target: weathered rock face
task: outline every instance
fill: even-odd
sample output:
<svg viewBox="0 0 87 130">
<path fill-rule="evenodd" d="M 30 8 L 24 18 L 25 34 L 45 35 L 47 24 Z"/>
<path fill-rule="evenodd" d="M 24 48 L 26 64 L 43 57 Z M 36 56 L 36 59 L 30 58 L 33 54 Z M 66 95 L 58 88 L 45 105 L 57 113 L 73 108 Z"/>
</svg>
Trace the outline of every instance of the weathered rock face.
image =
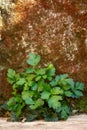
<svg viewBox="0 0 87 130">
<path fill-rule="evenodd" d="M 9 97 L 11 88 L 8 84 L 7 86 L 6 77 L 6 73 L 8 68 L 12 68 L 18 71 L 18 72 L 23 71 L 26 67 L 26 59 L 29 53 L 29 52 L 33 51 L 41 55 L 42 56 L 42 60 L 41 64 L 43 65 L 52 62 L 56 68 L 58 74 L 59 73 L 68 73 L 76 80 L 78 80 L 84 82 L 87 86 L 87 31 L 87 0 L 35 0 L 19 0 L 12 4 L 15 5 L 11 8 L 9 8 L 7 14 L 6 13 L 2 13 L 3 21 L 4 25 L 2 31 L 1 30 L 0 52 L 0 93 L 5 97 Z"/>
</svg>

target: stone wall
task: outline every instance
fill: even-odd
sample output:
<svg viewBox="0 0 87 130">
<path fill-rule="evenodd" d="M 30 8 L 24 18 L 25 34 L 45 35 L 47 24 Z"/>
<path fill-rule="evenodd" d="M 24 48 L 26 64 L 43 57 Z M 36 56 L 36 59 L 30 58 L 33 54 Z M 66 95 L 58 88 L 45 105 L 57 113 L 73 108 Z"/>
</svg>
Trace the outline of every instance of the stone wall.
<svg viewBox="0 0 87 130">
<path fill-rule="evenodd" d="M 48 64 L 52 62 L 56 68 L 58 74 L 59 73 L 69 73 L 71 77 L 72 77 L 76 80 L 78 80 L 84 82 L 87 86 L 87 31 L 87 0 L 33 0 L 15 0 L 11 7 L 9 4 L 7 10 L 1 8 L 2 13 L 1 14 L 3 25 L 1 30 L 0 51 L 0 93 L 5 97 L 9 97 L 11 93 L 11 86 L 8 85 L 6 81 L 6 76 L 7 70 L 8 68 L 12 68 L 19 72 L 23 71 L 26 67 L 27 66 L 26 61 L 26 59 L 30 51 L 36 52 L 42 56 L 42 60 L 41 64 L 42 66 Z"/>
</svg>

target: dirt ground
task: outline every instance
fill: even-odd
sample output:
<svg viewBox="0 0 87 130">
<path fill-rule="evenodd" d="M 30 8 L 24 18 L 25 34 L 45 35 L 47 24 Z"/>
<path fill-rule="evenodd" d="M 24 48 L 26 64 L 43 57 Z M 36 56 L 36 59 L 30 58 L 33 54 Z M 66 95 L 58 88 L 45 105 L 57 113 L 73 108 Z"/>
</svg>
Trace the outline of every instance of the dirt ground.
<svg viewBox="0 0 87 130">
<path fill-rule="evenodd" d="M 23 122 L 25 123 L 21 122 L 7 122 L 6 119 L 0 118 L 0 130 L 87 130 L 87 115 L 85 114 L 81 114 L 83 115 L 77 115 L 69 117 L 70 118 L 66 121 L 52 122 L 37 121 L 31 122 Z"/>
</svg>

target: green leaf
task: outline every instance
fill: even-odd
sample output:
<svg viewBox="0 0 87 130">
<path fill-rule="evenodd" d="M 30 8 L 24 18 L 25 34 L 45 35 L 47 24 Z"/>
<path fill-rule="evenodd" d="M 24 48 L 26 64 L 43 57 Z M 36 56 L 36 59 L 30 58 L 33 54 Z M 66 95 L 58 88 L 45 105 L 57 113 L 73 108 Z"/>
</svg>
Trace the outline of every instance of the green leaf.
<svg viewBox="0 0 87 130">
<path fill-rule="evenodd" d="M 70 97 L 72 97 L 72 92 L 70 91 L 65 91 L 64 95 L 65 93 L 65 96 Z"/>
<path fill-rule="evenodd" d="M 26 81 L 25 78 L 20 78 L 19 81 L 16 82 L 17 85 L 24 85 Z"/>
<path fill-rule="evenodd" d="M 38 92 L 41 92 L 43 90 L 43 86 L 44 82 L 43 80 L 40 80 L 37 85 L 38 85 Z"/>
<path fill-rule="evenodd" d="M 51 92 L 53 94 L 63 94 L 63 90 L 58 87 L 56 87 L 52 89 Z"/>
<path fill-rule="evenodd" d="M 19 104 L 23 102 L 22 98 L 20 97 L 22 96 L 15 94 L 17 95 L 9 99 L 9 101 L 7 103 L 8 110 L 12 111 L 16 111 Z"/>
<path fill-rule="evenodd" d="M 22 72 L 19 74 L 21 78 L 25 78 L 27 75 L 27 73 L 26 72 Z"/>
<path fill-rule="evenodd" d="M 47 82 L 46 84 L 44 81 L 43 86 L 44 91 L 49 91 L 50 93 L 51 89 L 51 87 Z"/>
<path fill-rule="evenodd" d="M 26 73 L 30 73 L 29 74 L 34 72 L 36 70 L 33 68 L 27 68 L 26 71 Z"/>
<path fill-rule="evenodd" d="M 28 82 L 32 81 L 35 77 L 35 75 L 33 74 L 29 74 L 26 79 L 27 79 Z"/>
<path fill-rule="evenodd" d="M 17 74 L 16 73 L 13 69 L 8 69 L 7 76 L 10 78 L 15 78 L 13 77 Z"/>
<path fill-rule="evenodd" d="M 84 95 L 83 94 L 82 92 L 78 90 L 74 90 L 74 92 L 77 97 L 78 98 Z"/>
<path fill-rule="evenodd" d="M 31 99 L 33 98 L 27 97 L 25 101 L 26 104 L 33 105 L 34 103 L 35 102 Z"/>
<path fill-rule="evenodd" d="M 34 91 L 36 91 L 38 89 L 37 84 L 36 82 L 32 87 L 31 89 Z"/>
<path fill-rule="evenodd" d="M 7 79 L 8 83 L 12 84 L 16 82 L 19 78 L 19 74 L 15 74 L 17 73 L 12 69 L 8 69 L 7 75 Z"/>
<path fill-rule="evenodd" d="M 56 79 L 54 79 L 50 82 L 51 86 L 64 85 L 66 85 L 67 84 L 66 79 L 68 76 L 68 74 L 61 74 L 63 75 L 58 75 L 54 78 Z"/>
<path fill-rule="evenodd" d="M 34 66 L 38 65 L 38 64 L 40 61 L 40 55 L 34 54 L 35 53 L 30 53 L 29 55 L 29 59 L 27 61 L 28 64 L 32 66 Z"/>
<path fill-rule="evenodd" d="M 16 112 L 16 116 L 19 117 L 21 115 L 23 107 L 26 105 L 22 102 L 22 104 L 18 104 Z"/>
<path fill-rule="evenodd" d="M 35 69 L 35 73 L 38 75 L 44 75 L 46 72 L 46 68 L 41 68 L 36 70 Z"/>
<path fill-rule="evenodd" d="M 60 113 L 62 109 L 61 105 L 60 108 L 59 106 L 56 110 L 57 113 Z"/>
<path fill-rule="evenodd" d="M 47 75 L 44 75 L 42 76 L 44 80 L 45 79 L 47 78 Z"/>
<path fill-rule="evenodd" d="M 33 97 L 34 93 L 33 91 L 24 91 L 23 90 L 22 95 L 23 100 L 25 100 L 29 97 Z"/>
<path fill-rule="evenodd" d="M 17 90 L 15 88 L 14 91 L 13 90 L 12 95 L 16 96 L 17 92 Z"/>
<path fill-rule="evenodd" d="M 34 105 L 30 105 L 29 107 L 31 107 L 29 108 L 34 110 L 37 109 L 39 107 L 43 106 L 44 105 L 44 101 L 42 99 L 38 99 L 37 102 L 36 100 Z"/>
<path fill-rule="evenodd" d="M 53 65 L 54 64 L 50 64 L 47 69 L 47 72 L 46 73 L 48 77 L 54 76 L 55 74 L 55 69 Z"/>
<path fill-rule="evenodd" d="M 53 79 L 50 83 L 51 86 L 57 86 L 57 83 L 55 79 Z"/>
<path fill-rule="evenodd" d="M 7 79 L 8 83 L 12 84 L 16 81 L 15 80 L 8 78 Z"/>
<path fill-rule="evenodd" d="M 63 104 L 62 108 L 61 106 L 62 109 L 61 114 L 61 118 L 65 120 L 66 120 L 71 113 L 70 109 L 71 108 L 66 105 L 68 104 Z"/>
<path fill-rule="evenodd" d="M 57 109 L 57 108 L 61 106 L 61 103 L 58 101 L 62 100 L 62 97 L 60 96 L 53 96 L 49 98 L 48 101 L 49 108 Z"/>
<path fill-rule="evenodd" d="M 19 89 L 19 86 L 16 84 L 15 84 L 12 86 L 13 90 Z"/>
<path fill-rule="evenodd" d="M 33 86 L 35 83 L 34 81 L 28 81 L 28 84 L 29 88 Z"/>
<path fill-rule="evenodd" d="M 74 86 L 74 82 L 72 78 L 68 78 L 70 79 L 66 79 L 66 82 L 70 85 L 73 90 Z"/>
<path fill-rule="evenodd" d="M 52 79 L 52 77 L 47 76 L 47 78 L 50 82 Z"/>
<path fill-rule="evenodd" d="M 14 97 L 12 97 L 12 99 L 11 97 L 7 103 L 7 106 L 10 111 L 11 109 L 12 104 L 14 107 L 13 102 L 14 104 Z"/>
<path fill-rule="evenodd" d="M 68 74 L 63 74 L 59 75 L 61 79 L 65 79 L 68 78 Z"/>
<path fill-rule="evenodd" d="M 43 91 L 41 90 L 47 91 L 51 91 L 51 86 L 47 83 L 44 82 L 44 80 L 42 80 L 38 82 L 38 92 Z"/>
<path fill-rule="evenodd" d="M 68 90 L 71 89 L 70 85 L 64 85 L 62 86 L 64 90 Z"/>
<path fill-rule="evenodd" d="M 65 120 L 68 118 L 68 115 L 65 110 L 62 110 L 61 114 L 61 118 Z"/>
<path fill-rule="evenodd" d="M 84 89 L 84 84 L 79 82 L 76 82 L 76 89 L 81 90 L 83 91 Z"/>
<path fill-rule="evenodd" d="M 24 91 L 23 90 L 22 95 L 23 100 L 26 100 L 29 96 L 29 92 L 28 91 Z"/>
<path fill-rule="evenodd" d="M 10 110 L 10 111 L 15 112 L 16 115 L 16 117 L 19 117 L 21 114 L 22 113 L 22 110 L 25 105 L 25 103 L 22 101 L 22 99 L 20 99 L 20 97 L 14 97 L 10 99 L 7 104 L 8 105 L 8 110 Z M 19 99 L 18 99 L 19 98 Z"/>
<path fill-rule="evenodd" d="M 44 99 L 48 99 L 50 95 L 51 94 L 47 91 L 43 91 L 41 94 L 41 98 Z"/>
<path fill-rule="evenodd" d="M 27 81 L 24 86 L 24 91 L 30 90 L 29 89 L 29 87 Z"/>
<path fill-rule="evenodd" d="M 39 81 L 41 78 L 41 76 L 37 76 L 35 79 L 35 81 Z"/>
</svg>

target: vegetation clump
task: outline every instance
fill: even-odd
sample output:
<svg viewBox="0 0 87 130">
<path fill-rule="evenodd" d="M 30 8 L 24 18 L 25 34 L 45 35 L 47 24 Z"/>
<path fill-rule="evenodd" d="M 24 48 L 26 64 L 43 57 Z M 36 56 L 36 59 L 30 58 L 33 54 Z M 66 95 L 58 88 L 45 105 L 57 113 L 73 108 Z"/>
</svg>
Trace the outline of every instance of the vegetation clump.
<svg viewBox="0 0 87 130">
<path fill-rule="evenodd" d="M 87 94 L 84 94 L 84 96 L 78 99 L 75 103 L 75 109 L 76 109 L 78 113 L 87 113 Z"/>
<path fill-rule="evenodd" d="M 68 117 L 72 112 L 72 99 L 76 99 L 82 96 L 83 96 L 82 92 L 84 89 L 84 84 L 79 82 L 74 82 L 72 78 L 69 78 L 68 74 L 64 74 L 56 75 L 55 72 L 55 66 L 54 68 L 53 64 L 49 64 L 47 67 L 41 68 L 39 65 L 39 63 L 41 59 L 40 55 L 38 55 L 34 53 L 30 53 L 27 62 L 29 64 L 29 68 L 27 68 L 25 72 L 20 73 L 16 73 L 15 70 L 11 69 L 8 70 L 7 77 L 8 82 L 12 85 L 13 89 L 13 95 L 9 100 L 7 103 L 7 107 L 8 109 L 11 113 L 11 119 L 14 120 L 20 120 L 25 117 L 26 119 L 26 121 L 31 121 L 37 119 L 44 119 L 47 121 L 53 121 L 62 120 L 66 120 Z"/>
</svg>

